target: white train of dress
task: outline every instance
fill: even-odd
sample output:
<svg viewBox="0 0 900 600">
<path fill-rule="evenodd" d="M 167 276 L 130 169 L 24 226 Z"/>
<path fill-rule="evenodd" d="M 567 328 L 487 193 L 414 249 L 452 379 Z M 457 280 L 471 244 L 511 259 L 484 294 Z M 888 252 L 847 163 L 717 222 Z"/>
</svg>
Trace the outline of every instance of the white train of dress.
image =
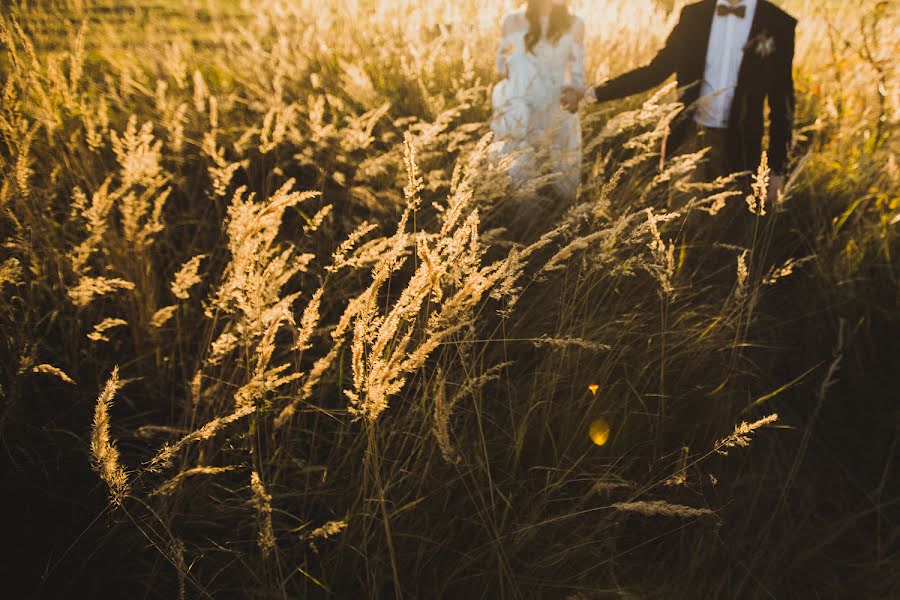
<svg viewBox="0 0 900 600">
<path fill-rule="evenodd" d="M 580 181 L 582 150 L 581 128 L 577 114 L 568 113 L 560 105 L 561 90 L 567 86 L 584 89 L 584 23 L 576 16 L 571 28 L 554 43 L 544 37 L 528 52 L 524 39 L 529 27 L 524 10 L 509 13 L 504 19 L 502 37 L 497 54 L 497 68 L 503 79 L 493 88 L 491 128 L 495 136 L 491 148 L 492 157 L 508 171 L 514 187 L 521 188 L 540 176 L 552 174 L 554 187 L 566 198 L 574 197 Z M 546 31 L 546 19 L 542 25 Z"/>
</svg>

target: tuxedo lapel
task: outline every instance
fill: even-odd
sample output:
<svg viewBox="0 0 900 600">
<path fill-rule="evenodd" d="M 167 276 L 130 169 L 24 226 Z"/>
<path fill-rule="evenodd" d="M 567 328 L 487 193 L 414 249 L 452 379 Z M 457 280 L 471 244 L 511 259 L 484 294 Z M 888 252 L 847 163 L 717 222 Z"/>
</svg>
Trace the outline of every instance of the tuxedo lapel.
<svg viewBox="0 0 900 600">
<path fill-rule="evenodd" d="M 739 72 L 737 86 L 740 90 L 747 82 L 746 80 L 749 75 L 749 71 L 755 58 L 753 48 L 754 45 L 759 36 L 766 31 L 766 13 L 768 8 L 766 0 L 759 0 L 757 4 L 747 42 L 743 50 L 742 60 Z"/>
<path fill-rule="evenodd" d="M 688 85 L 696 85 L 699 95 L 699 83 L 703 79 L 706 63 L 706 58 L 714 13 L 718 0 L 703 0 L 696 12 L 696 21 L 691 28 L 693 38 L 688 42 L 693 50 L 693 55 L 687 66 L 688 70 L 684 83 Z"/>
</svg>

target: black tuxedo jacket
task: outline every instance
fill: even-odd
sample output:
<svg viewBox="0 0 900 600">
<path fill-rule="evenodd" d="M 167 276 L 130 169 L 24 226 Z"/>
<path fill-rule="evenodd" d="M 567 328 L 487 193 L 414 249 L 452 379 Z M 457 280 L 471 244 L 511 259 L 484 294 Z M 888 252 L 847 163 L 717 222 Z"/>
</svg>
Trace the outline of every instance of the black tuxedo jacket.
<svg viewBox="0 0 900 600">
<path fill-rule="evenodd" d="M 768 160 L 773 173 L 783 173 L 786 164 L 791 138 L 795 102 L 792 72 L 796 20 L 767 0 L 759 0 L 744 53 L 728 123 L 727 133 L 729 165 L 732 171 L 757 170 L 760 160 L 764 127 L 763 108 L 766 97 L 770 106 Z M 668 146 L 675 149 L 683 141 L 693 120 L 693 106 L 699 97 L 712 21 L 718 0 L 702 0 L 684 7 L 677 24 L 669 36 L 664 47 L 649 64 L 610 80 L 594 88 L 598 101 L 614 100 L 651 89 L 666 80 L 672 73 L 676 74 L 680 100 L 687 108 L 673 124 Z"/>
</svg>

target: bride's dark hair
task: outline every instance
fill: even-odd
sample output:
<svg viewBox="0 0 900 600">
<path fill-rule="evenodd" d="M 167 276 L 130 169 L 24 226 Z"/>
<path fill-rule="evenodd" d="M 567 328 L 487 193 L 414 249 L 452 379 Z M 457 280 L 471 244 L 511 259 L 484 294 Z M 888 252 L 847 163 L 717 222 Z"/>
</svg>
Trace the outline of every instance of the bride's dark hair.
<svg viewBox="0 0 900 600">
<path fill-rule="evenodd" d="M 568 31 L 574 19 L 566 4 L 554 4 L 548 17 L 548 26 L 545 39 L 555 44 L 564 33 Z M 529 29 L 524 39 L 527 50 L 531 52 L 536 44 L 540 41 L 542 32 L 540 14 L 540 5 L 551 0 L 529 0 L 525 13 L 526 18 L 529 24 Z"/>
</svg>

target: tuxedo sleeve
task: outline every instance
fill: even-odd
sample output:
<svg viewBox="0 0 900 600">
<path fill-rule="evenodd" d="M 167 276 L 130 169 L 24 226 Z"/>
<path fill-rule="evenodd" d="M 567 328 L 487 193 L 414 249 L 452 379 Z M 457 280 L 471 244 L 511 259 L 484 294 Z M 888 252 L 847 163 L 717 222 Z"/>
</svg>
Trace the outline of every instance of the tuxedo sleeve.
<svg viewBox="0 0 900 600">
<path fill-rule="evenodd" d="M 619 99 L 654 88 L 667 79 L 677 69 L 675 61 L 683 35 L 684 12 L 682 12 L 678 23 L 668 37 L 664 46 L 650 62 L 643 66 L 595 86 L 595 93 L 597 101 L 602 102 Z"/>
<path fill-rule="evenodd" d="M 777 67 L 768 92 L 768 101 L 770 110 L 769 121 L 769 142 L 768 156 L 769 164 L 773 173 L 780 174 L 784 173 L 791 144 L 795 104 L 795 95 L 793 79 L 793 63 L 795 40 L 795 31 L 796 21 L 792 20 L 786 28 L 786 34 L 781 42 L 781 48 L 777 48 L 778 57 L 776 63 Z"/>
</svg>

